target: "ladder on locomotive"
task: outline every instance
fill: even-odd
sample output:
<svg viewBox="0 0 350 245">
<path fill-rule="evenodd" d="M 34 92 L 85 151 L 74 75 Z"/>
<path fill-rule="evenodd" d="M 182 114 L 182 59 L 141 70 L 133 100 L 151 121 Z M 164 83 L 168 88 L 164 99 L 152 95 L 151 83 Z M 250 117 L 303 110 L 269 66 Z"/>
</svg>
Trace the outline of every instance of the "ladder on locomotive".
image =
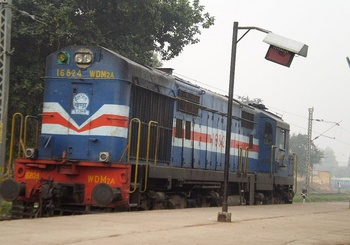
<svg viewBox="0 0 350 245">
<path fill-rule="evenodd" d="M 148 177 L 150 162 L 150 153 L 152 144 L 154 144 L 154 151 L 153 164 L 157 166 L 157 157 L 159 141 L 159 127 L 158 122 L 154 121 L 148 121 L 147 134 L 146 151 L 145 162 L 144 166 L 139 164 L 140 158 L 140 149 L 142 148 L 141 141 L 141 127 L 142 123 L 140 119 L 136 118 L 130 119 L 129 128 L 128 143 L 126 148 L 121 159 L 124 158 L 125 153 L 127 152 L 127 162 L 130 163 L 131 155 L 131 148 L 134 144 L 133 143 L 133 137 L 132 137 L 134 130 L 137 130 L 136 139 L 136 146 L 134 160 L 135 161 L 134 168 L 133 180 L 131 183 L 131 188 L 130 193 L 132 194 L 136 192 L 142 193 L 146 192 L 148 185 Z M 155 141 L 151 142 L 152 127 L 156 127 Z M 143 176 L 139 176 L 140 167 L 144 168 L 144 172 Z M 136 124 L 136 129 L 134 128 Z"/>
</svg>

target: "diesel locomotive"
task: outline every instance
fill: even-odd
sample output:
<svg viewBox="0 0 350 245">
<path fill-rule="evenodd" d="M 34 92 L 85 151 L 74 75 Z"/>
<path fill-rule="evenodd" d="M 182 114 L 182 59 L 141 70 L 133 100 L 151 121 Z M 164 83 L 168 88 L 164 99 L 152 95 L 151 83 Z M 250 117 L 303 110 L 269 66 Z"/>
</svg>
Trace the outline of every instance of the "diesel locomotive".
<svg viewBox="0 0 350 245">
<path fill-rule="evenodd" d="M 289 151 L 289 125 L 278 116 L 268 111 L 264 106 L 233 101 L 232 118 L 227 118 L 227 97 L 203 88 L 173 75 L 171 69 L 157 69 L 142 65 L 103 47 L 68 46 L 48 56 L 46 64 L 44 98 L 42 115 L 24 117 L 17 112 L 13 118 L 11 146 L 8 170 L 12 177 L 1 182 L 0 193 L 3 199 L 12 202 L 12 216 L 17 217 L 36 217 L 72 213 L 87 213 L 103 211 L 134 210 L 217 206 L 222 204 L 225 157 L 225 141 L 227 120 L 232 120 L 229 167 L 228 196 L 229 204 L 248 205 L 260 204 L 291 203 L 294 195 L 295 157 Z M 14 159 L 15 142 L 18 142 L 18 156 Z"/>
</svg>

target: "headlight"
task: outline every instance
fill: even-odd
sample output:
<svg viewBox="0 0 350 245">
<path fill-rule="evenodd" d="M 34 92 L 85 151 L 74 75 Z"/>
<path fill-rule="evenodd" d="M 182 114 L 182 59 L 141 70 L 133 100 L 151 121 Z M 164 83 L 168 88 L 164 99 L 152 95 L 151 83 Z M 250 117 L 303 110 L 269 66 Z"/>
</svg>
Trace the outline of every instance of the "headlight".
<svg viewBox="0 0 350 245">
<path fill-rule="evenodd" d="M 92 61 L 92 54 L 86 53 L 77 53 L 75 56 L 75 62 L 81 64 L 90 64 Z"/>
<path fill-rule="evenodd" d="M 74 55 L 74 60 L 77 65 L 81 68 L 86 68 L 90 66 L 93 62 L 93 53 L 88 49 L 85 48 L 80 50 Z"/>
</svg>

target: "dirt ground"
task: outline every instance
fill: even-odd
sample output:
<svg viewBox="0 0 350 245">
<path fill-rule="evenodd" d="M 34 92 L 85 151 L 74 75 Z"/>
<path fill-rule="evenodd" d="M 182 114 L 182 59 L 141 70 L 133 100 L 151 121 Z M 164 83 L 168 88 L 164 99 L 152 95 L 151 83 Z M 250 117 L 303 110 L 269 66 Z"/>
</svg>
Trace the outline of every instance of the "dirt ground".
<svg viewBox="0 0 350 245">
<path fill-rule="evenodd" d="M 63 244 L 77 245 L 88 244 L 210 244 L 321 244 L 350 244 L 350 210 L 349 201 L 339 203 L 314 203 L 283 205 L 255 206 L 241 206 L 229 207 L 229 212 L 232 216 L 231 222 L 218 222 L 217 217 L 222 208 L 209 208 L 132 212 L 105 214 L 70 216 L 63 217 L 5 221 L 0 222 L 0 244 L 22 244 L 31 245 L 50 244 L 54 245 Z"/>
</svg>

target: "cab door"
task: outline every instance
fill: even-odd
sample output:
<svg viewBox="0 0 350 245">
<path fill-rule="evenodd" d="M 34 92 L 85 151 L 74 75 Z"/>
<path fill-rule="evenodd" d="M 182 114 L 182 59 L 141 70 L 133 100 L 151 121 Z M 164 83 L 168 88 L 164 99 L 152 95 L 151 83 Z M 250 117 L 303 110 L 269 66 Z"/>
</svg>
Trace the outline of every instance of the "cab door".
<svg viewBox="0 0 350 245">
<path fill-rule="evenodd" d="M 274 162 L 276 146 L 276 122 L 270 118 L 265 117 L 261 117 L 260 119 L 259 126 L 259 152 L 258 171 L 261 172 L 271 172 L 272 170 L 273 174 L 275 170 L 274 167 Z"/>
<path fill-rule="evenodd" d="M 182 167 L 185 168 L 193 168 L 193 142 L 193 126 L 192 121 L 188 120 L 184 121 L 184 129 L 183 146 L 182 153 L 183 151 L 183 156 Z"/>
<path fill-rule="evenodd" d="M 285 124 L 279 123 L 278 125 L 277 123 L 276 136 L 276 147 L 277 145 L 276 152 L 276 175 L 283 177 L 293 177 L 294 170 L 294 166 L 293 161 L 290 161 L 290 156 L 291 156 L 288 151 L 289 128 L 289 127 L 285 126 Z"/>
</svg>

